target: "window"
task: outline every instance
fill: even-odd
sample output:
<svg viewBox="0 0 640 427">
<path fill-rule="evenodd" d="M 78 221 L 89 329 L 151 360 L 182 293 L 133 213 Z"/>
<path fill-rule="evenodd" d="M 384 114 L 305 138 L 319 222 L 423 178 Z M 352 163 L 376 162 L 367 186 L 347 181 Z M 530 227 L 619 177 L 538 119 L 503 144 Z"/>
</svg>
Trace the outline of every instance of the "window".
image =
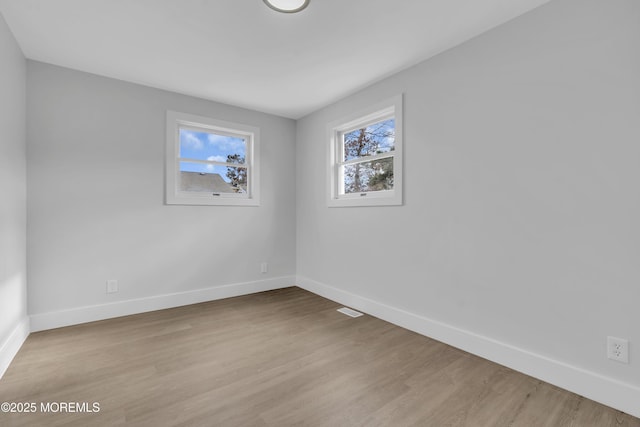
<svg viewBox="0 0 640 427">
<path fill-rule="evenodd" d="M 226 122 L 172 111 L 167 111 L 166 194 L 166 204 L 203 205 L 259 205 L 259 129 L 251 126 Z"/>
<path fill-rule="evenodd" d="M 402 205 L 402 94 L 390 100 L 378 104 L 329 126 L 330 146 L 329 199 L 328 203 L 329 207 L 351 206 Z"/>
</svg>

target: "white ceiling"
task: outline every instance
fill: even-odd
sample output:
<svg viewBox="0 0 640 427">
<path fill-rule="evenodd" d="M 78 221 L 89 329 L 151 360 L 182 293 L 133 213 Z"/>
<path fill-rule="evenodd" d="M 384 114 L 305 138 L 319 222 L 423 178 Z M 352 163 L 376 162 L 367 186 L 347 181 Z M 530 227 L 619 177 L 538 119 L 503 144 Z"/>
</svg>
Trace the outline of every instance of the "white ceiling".
<svg viewBox="0 0 640 427">
<path fill-rule="evenodd" d="M 0 10 L 27 58 L 292 118 L 301 117 L 383 78 L 441 52 L 545 3 L 550 0 L 312 0 L 308 8 L 297 14 L 281 14 L 267 7 L 262 0 L 0 0 Z"/>
</svg>

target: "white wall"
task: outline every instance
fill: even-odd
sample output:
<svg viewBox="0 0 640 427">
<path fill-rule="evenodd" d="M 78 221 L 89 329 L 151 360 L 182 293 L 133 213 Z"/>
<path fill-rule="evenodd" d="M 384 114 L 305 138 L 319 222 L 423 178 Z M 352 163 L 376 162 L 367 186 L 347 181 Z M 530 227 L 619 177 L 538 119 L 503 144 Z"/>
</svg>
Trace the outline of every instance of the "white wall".
<svg viewBox="0 0 640 427">
<path fill-rule="evenodd" d="M 295 121 L 32 61 L 27 61 L 28 214 L 29 308 L 34 330 L 261 290 L 293 285 L 295 270 L 295 187 L 293 168 L 295 157 Z M 180 111 L 259 127 L 261 132 L 261 205 L 257 207 L 164 206 L 165 110 Z M 106 279 L 119 279 L 120 292 L 106 295 L 105 284 Z M 263 260 L 269 263 L 268 274 L 260 274 L 260 264 Z"/>
<path fill-rule="evenodd" d="M 385 80 L 299 121 L 297 132 L 297 282 L 307 288 L 414 328 L 606 403 L 639 415 L 640 383 L 640 309 L 640 166 L 640 1 L 556 0 L 477 38 Z M 326 124 L 360 108 L 399 93 L 405 93 L 405 205 L 400 207 L 326 208 Z M 631 364 L 625 365 L 606 359 L 605 347 L 608 334 L 631 340 Z"/>
<path fill-rule="evenodd" d="M 26 148 L 25 131 L 25 59 L 2 16 L 0 15 L 0 176 L 0 249 L 0 377 L 28 334 L 26 283 L 26 179 L 25 152 Z"/>
</svg>

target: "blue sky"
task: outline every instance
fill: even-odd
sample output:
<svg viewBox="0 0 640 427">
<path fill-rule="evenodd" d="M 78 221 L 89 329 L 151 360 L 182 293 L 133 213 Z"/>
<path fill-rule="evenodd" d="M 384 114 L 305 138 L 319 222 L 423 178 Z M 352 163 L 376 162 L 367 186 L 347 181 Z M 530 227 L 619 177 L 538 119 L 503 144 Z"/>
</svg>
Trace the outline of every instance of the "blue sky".
<svg viewBox="0 0 640 427">
<path fill-rule="evenodd" d="M 214 134 L 216 133 L 202 132 L 186 129 L 180 129 L 180 159 L 189 159 L 204 160 L 220 162 L 226 162 L 228 155 L 239 154 L 243 157 L 246 157 L 246 142 L 243 138 Z M 227 180 L 226 175 L 227 168 L 223 165 L 204 164 L 185 161 L 180 161 L 180 171 L 185 171 L 207 173 L 217 173 Z"/>
</svg>

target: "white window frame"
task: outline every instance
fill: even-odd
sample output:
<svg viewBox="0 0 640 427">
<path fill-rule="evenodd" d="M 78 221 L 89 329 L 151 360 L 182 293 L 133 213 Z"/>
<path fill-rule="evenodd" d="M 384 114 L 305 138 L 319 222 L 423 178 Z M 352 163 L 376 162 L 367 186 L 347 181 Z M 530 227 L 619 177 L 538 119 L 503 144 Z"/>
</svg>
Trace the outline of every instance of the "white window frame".
<svg viewBox="0 0 640 427">
<path fill-rule="evenodd" d="M 330 123 L 328 127 L 329 141 L 328 188 L 328 207 L 379 206 L 403 205 L 403 115 L 402 106 L 404 97 L 400 94 L 390 99 L 375 104 L 341 119 Z M 395 118 L 395 148 L 392 152 L 366 157 L 367 161 L 382 157 L 393 157 L 394 186 L 392 190 L 372 191 L 360 193 L 344 194 L 343 188 L 344 184 L 344 178 L 341 173 L 341 167 L 354 161 L 344 161 L 344 148 L 342 138 L 344 133 L 388 119 Z"/>
<path fill-rule="evenodd" d="M 241 206 L 260 206 L 260 193 L 259 189 L 260 173 L 259 165 L 260 131 L 257 127 L 214 119 L 207 117 L 172 111 L 167 111 L 166 118 L 166 150 L 165 185 L 165 203 L 171 205 L 212 205 Z M 180 168 L 180 128 L 188 128 L 194 130 L 244 138 L 247 144 L 246 149 L 245 164 L 247 171 L 247 193 L 206 193 L 181 191 L 179 178 Z M 201 162 L 225 166 L 225 163 L 210 161 Z"/>
</svg>

